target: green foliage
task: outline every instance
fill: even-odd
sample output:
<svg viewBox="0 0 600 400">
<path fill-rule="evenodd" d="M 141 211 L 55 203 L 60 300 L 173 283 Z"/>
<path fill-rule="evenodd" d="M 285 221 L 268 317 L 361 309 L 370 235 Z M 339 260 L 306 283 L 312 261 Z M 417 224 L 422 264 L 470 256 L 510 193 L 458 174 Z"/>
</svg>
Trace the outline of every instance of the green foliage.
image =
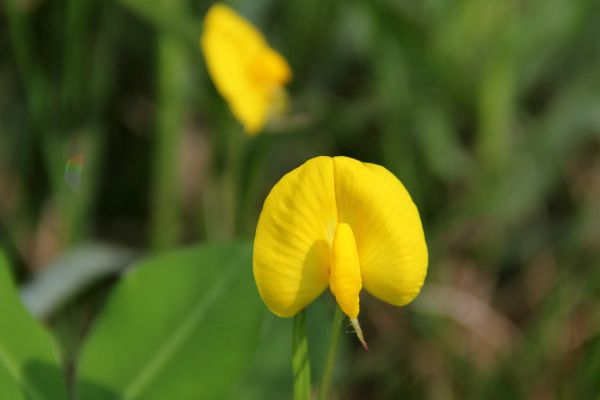
<svg viewBox="0 0 600 400">
<path fill-rule="evenodd" d="M 14 400 L 59 400 L 67 398 L 62 367 L 57 358 L 57 353 L 50 335 L 28 313 L 20 302 L 16 291 L 12 284 L 8 262 L 4 254 L 0 250 L 0 390 L 2 398 Z"/>
<path fill-rule="evenodd" d="M 84 346 L 84 350 L 77 364 L 75 399 L 161 399 L 171 396 L 179 398 L 222 398 L 231 393 L 238 384 L 255 354 L 264 309 L 251 278 L 250 246 L 245 242 L 226 245 L 205 245 L 151 257 L 135 264 L 115 288 Z M 6 258 L 2 255 L 0 260 L 0 386 L 6 399 L 66 399 L 65 372 L 57 360 L 53 342 L 50 337 L 26 311 L 11 284 Z"/>
<path fill-rule="evenodd" d="M 232 390 L 231 398 L 242 400 L 263 400 L 267 391 L 272 399 L 287 399 L 291 397 L 293 382 L 291 361 L 291 345 L 290 340 L 292 333 L 292 321 L 279 318 L 269 313 L 264 319 L 260 331 L 260 340 L 256 351 L 245 376 L 238 386 Z M 316 361 L 311 358 L 311 362 Z"/>
<path fill-rule="evenodd" d="M 149 258 L 136 264 L 119 282 L 94 327 L 84 348 L 77 375 L 77 391 L 80 399 L 111 399 L 117 396 L 124 399 L 205 398 L 222 398 L 237 381 L 253 354 L 258 337 L 261 316 L 264 309 L 251 278 L 251 247 L 243 243 L 230 245 L 212 245 L 177 251 Z M 97 382 L 103 386 L 89 386 L 88 381 Z"/>
</svg>

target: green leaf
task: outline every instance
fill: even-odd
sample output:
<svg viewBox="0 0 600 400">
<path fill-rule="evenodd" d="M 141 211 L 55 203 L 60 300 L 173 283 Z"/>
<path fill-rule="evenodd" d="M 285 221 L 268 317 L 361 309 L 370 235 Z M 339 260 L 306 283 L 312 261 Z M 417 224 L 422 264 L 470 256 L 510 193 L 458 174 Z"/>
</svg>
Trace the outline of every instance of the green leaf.
<svg viewBox="0 0 600 400">
<path fill-rule="evenodd" d="M 262 322 L 260 343 L 251 365 L 242 381 L 231 393 L 230 398 L 238 400 L 262 400 L 266 398 L 275 399 L 284 399 L 291 398 L 293 390 L 291 355 L 292 320 L 278 317 L 268 312 Z"/>
<path fill-rule="evenodd" d="M 256 348 L 261 318 L 264 310 L 252 278 L 251 246 L 240 244 L 210 245 L 181 250 L 146 259 L 122 279 L 112 293 L 84 348 L 78 376 L 77 388 L 80 400 L 99 399 L 175 399 L 222 398 L 239 379 L 247 366 Z M 98 383 L 109 391 L 88 385 L 85 381 Z"/>
<path fill-rule="evenodd" d="M 21 399 L 34 400 L 41 400 L 45 399 L 54 400 L 66 399 L 66 391 L 63 374 L 51 337 L 47 333 L 28 313 L 20 302 L 9 272 L 8 261 L 0 250 L 0 397 L 4 399 L 17 400 Z"/>
</svg>

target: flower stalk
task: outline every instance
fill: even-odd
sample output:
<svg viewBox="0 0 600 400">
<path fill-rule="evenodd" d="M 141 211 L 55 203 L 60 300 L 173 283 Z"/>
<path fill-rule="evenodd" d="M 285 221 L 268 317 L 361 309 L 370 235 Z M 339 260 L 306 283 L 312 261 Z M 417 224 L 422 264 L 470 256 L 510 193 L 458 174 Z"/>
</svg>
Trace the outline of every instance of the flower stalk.
<svg viewBox="0 0 600 400">
<path fill-rule="evenodd" d="M 293 324 L 292 351 L 292 362 L 294 382 L 294 400 L 309 400 L 311 397 L 311 380 L 310 363 L 308 351 L 308 341 L 306 332 L 305 311 L 303 310 L 295 316 Z"/>
<path fill-rule="evenodd" d="M 321 380 L 317 400 L 324 400 L 328 398 L 335 360 L 342 323 L 344 315 L 342 311 L 338 306 L 336 308 L 333 319 L 328 351 L 326 360 Z"/>
<path fill-rule="evenodd" d="M 171 247 L 177 242 L 180 232 L 180 222 L 178 218 L 179 209 L 178 204 L 177 154 L 185 127 L 185 120 L 189 69 L 188 50 L 180 40 L 171 33 L 165 32 L 158 37 L 158 61 L 157 88 L 159 97 L 157 113 L 153 166 L 152 211 L 152 222 L 151 239 L 152 247 L 157 250 Z M 164 6 L 174 11 L 185 11 L 185 1 L 177 1 L 163 1 Z"/>
</svg>

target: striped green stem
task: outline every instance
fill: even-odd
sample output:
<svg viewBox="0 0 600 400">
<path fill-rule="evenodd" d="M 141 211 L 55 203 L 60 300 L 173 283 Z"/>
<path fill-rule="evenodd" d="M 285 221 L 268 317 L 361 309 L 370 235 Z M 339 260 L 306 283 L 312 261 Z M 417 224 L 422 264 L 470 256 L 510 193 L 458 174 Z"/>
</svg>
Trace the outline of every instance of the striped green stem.
<svg viewBox="0 0 600 400">
<path fill-rule="evenodd" d="M 159 98 L 158 103 L 156 132 L 155 133 L 153 190 L 152 195 L 152 234 L 151 238 L 152 246 L 155 250 L 171 247 L 177 242 L 180 230 L 177 178 L 177 154 L 185 125 L 186 98 L 189 68 L 188 49 L 179 38 L 168 32 L 160 32 L 158 40 L 158 74 L 157 78 Z M 164 1 L 159 3 L 164 7 L 181 12 L 185 9 L 185 1 Z"/>
<path fill-rule="evenodd" d="M 309 400 L 311 397 L 311 381 L 310 364 L 308 350 L 308 341 L 306 332 L 305 315 L 305 311 L 303 310 L 295 316 L 293 324 L 292 357 L 292 363 L 294 378 L 294 400 Z"/>
<path fill-rule="evenodd" d="M 328 399 L 330 385 L 333 371 L 338 344 L 343 318 L 344 316 L 342 310 L 336 306 L 336 310 L 333 318 L 332 327 L 327 357 L 321 380 L 317 400 L 323 400 Z"/>
</svg>

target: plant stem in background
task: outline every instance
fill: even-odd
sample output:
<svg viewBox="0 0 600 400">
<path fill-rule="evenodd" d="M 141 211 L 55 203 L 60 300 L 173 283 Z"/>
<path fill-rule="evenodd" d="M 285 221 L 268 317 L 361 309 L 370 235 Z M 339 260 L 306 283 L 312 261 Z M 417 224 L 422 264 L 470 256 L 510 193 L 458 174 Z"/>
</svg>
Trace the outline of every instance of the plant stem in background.
<svg viewBox="0 0 600 400">
<path fill-rule="evenodd" d="M 179 0 L 158 2 L 151 2 L 144 0 L 116 0 L 123 6 L 135 14 L 140 18 L 155 27 L 160 31 L 170 34 L 185 44 L 190 48 L 197 49 L 200 26 L 190 13 L 182 7 L 170 3 L 183 3 Z"/>
<path fill-rule="evenodd" d="M 306 322 L 305 309 L 294 316 L 293 329 L 292 352 L 293 382 L 294 380 L 294 400 L 306 400 L 311 398 L 311 383 L 310 364 L 308 350 L 308 341 L 306 331 Z"/>
<path fill-rule="evenodd" d="M 91 215 L 96 198 L 107 133 L 104 127 L 103 112 L 114 87 L 111 83 L 114 78 L 114 66 L 117 53 L 115 50 L 120 26 L 115 18 L 114 7 L 104 4 L 98 9 L 80 2 L 71 2 L 67 6 L 64 36 L 64 57 L 61 87 L 61 110 L 59 128 L 69 133 L 62 146 L 61 154 L 65 181 L 69 180 L 67 176 L 71 161 L 80 159 L 81 169 L 75 182 L 60 185 L 60 190 L 57 196 L 61 215 L 66 219 L 65 244 L 70 245 L 88 238 Z M 88 28 L 97 12 L 100 16 L 100 29 L 96 35 L 92 35 Z M 93 61 L 91 68 L 86 62 L 90 57 Z M 82 32 L 74 36 L 73 32 Z"/>
<path fill-rule="evenodd" d="M 237 166 L 237 177 L 236 188 L 237 192 L 235 209 L 236 223 L 235 230 L 236 234 L 243 236 L 254 234 L 257 221 L 254 216 L 257 210 L 263 203 L 257 204 L 255 199 L 261 199 L 260 187 L 261 177 L 265 175 L 265 169 L 267 165 L 266 158 L 270 150 L 270 138 L 265 135 L 255 137 L 245 137 L 243 148 L 243 152 L 240 156 L 239 162 Z"/>
<path fill-rule="evenodd" d="M 514 100 L 517 80 L 515 76 L 514 63 L 504 55 L 502 61 L 496 60 L 487 67 L 482 79 L 479 97 L 479 128 L 476 149 L 482 165 L 485 169 L 495 172 L 502 171 L 510 161 L 512 150 L 512 136 L 514 120 Z"/>
<path fill-rule="evenodd" d="M 334 367 L 336 354 L 343 318 L 344 316 L 342 311 L 337 305 L 332 323 L 332 327 L 327 357 L 321 380 L 317 399 L 322 400 L 328 399 L 329 389 Z"/>
<path fill-rule="evenodd" d="M 236 213 L 240 195 L 238 187 L 239 175 L 238 167 L 241 163 L 247 138 L 241 133 L 239 128 L 227 113 L 217 126 L 213 134 L 215 140 L 214 145 L 215 161 L 213 166 L 214 170 L 214 179 L 209 183 L 211 190 L 207 190 L 205 196 L 204 212 L 207 236 L 208 240 L 230 240 L 236 235 L 236 221 L 238 217 Z"/>
<path fill-rule="evenodd" d="M 180 38 L 168 32 L 159 33 L 158 44 L 158 115 L 154 148 L 154 166 L 152 201 L 152 221 L 151 244 L 154 249 L 161 249 L 169 247 L 176 243 L 179 236 L 177 170 L 177 156 L 178 148 L 185 126 L 186 92 L 187 80 L 189 68 L 188 49 Z M 163 1 L 162 6 L 174 12 L 182 12 L 185 2 L 181 0 L 175 1 Z"/>
</svg>

